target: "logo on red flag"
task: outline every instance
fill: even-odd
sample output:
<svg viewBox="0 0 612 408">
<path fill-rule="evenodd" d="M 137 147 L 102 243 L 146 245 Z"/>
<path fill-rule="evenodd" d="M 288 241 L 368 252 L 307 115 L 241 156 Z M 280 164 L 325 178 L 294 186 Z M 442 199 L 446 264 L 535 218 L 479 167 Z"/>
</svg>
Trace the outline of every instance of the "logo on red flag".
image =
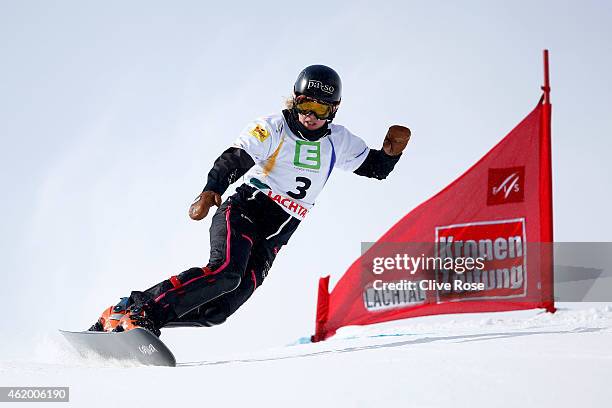
<svg viewBox="0 0 612 408">
<path fill-rule="evenodd" d="M 488 172 L 488 182 L 487 205 L 497 205 L 501 204 L 523 202 L 524 200 L 524 194 L 525 166 L 520 167 L 498 168 L 490 168 Z"/>
<path fill-rule="evenodd" d="M 437 256 L 441 258 L 484 258 L 484 268 L 471 270 L 460 273 L 450 270 L 439 270 L 436 274 L 436 279 L 443 283 L 459 280 L 466 283 L 483 283 L 485 288 L 481 291 L 464 291 L 453 289 L 446 291 L 438 291 L 438 301 L 459 301 L 479 299 L 496 299 L 525 297 L 527 288 L 527 253 L 525 225 L 525 219 L 516 219 L 467 223 L 436 227 L 436 248 Z"/>
</svg>

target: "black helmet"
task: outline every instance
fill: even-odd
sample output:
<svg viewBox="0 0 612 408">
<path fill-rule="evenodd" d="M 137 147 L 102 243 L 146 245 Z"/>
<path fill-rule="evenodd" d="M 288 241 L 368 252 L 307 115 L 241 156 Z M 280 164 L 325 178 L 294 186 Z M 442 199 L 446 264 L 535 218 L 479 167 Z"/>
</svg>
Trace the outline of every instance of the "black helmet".
<svg viewBox="0 0 612 408">
<path fill-rule="evenodd" d="M 342 86 L 340 77 L 333 69 L 324 65 L 311 65 L 302 70 L 297 79 L 294 85 L 294 92 L 295 96 L 304 95 L 311 98 L 316 99 L 329 104 L 335 105 L 339 104 L 341 100 Z"/>
</svg>

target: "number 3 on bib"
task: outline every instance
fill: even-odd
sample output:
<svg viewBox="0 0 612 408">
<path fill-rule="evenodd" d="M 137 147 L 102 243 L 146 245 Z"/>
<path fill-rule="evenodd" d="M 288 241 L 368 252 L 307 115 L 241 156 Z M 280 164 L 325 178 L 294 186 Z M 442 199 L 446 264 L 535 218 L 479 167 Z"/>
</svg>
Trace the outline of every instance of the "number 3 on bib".
<svg viewBox="0 0 612 408">
<path fill-rule="evenodd" d="M 297 177 L 296 178 L 296 182 L 299 183 L 303 183 L 303 185 L 298 185 L 296 188 L 298 192 L 294 192 L 290 191 L 287 192 L 287 195 L 295 199 L 302 199 L 306 196 L 307 192 L 307 189 L 311 186 L 311 182 L 312 183 L 310 179 L 306 177 L 299 176 Z"/>
</svg>

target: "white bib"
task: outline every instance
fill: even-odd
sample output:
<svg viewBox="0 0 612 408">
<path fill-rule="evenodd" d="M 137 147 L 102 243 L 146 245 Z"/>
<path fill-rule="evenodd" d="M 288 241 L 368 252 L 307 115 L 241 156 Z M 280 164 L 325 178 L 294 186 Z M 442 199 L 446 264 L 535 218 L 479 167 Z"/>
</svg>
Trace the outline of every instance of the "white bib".
<svg viewBox="0 0 612 408">
<path fill-rule="evenodd" d="M 312 142 L 294 135 L 289 128 L 282 114 L 257 119 L 246 127 L 233 145 L 244 150 L 254 159 L 255 164 L 244 177 L 246 182 L 266 194 L 291 215 L 302 220 L 314 204 L 317 196 L 323 188 L 333 169 L 337 167 L 346 171 L 354 171 L 361 165 L 367 156 L 369 150 L 364 141 L 340 125 L 330 124 L 331 133 L 317 141 Z"/>
</svg>

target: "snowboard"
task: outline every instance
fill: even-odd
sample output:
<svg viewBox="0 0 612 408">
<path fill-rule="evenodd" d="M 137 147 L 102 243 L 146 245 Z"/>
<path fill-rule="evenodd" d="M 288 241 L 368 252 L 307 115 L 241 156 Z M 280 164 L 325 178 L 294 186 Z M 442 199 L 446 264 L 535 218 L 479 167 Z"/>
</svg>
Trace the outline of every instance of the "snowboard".
<svg viewBox="0 0 612 408">
<path fill-rule="evenodd" d="M 86 358 L 93 354 L 108 359 L 129 362 L 149 366 L 167 366 L 172 367 L 176 366 L 176 361 L 174 356 L 168 348 L 159 338 L 149 331 L 143 328 L 137 328 L 122 332 L 102 332 L 88 331 L 76 332 L 60 330 L 60 332 L 79 353 Z"/>
</svg>

